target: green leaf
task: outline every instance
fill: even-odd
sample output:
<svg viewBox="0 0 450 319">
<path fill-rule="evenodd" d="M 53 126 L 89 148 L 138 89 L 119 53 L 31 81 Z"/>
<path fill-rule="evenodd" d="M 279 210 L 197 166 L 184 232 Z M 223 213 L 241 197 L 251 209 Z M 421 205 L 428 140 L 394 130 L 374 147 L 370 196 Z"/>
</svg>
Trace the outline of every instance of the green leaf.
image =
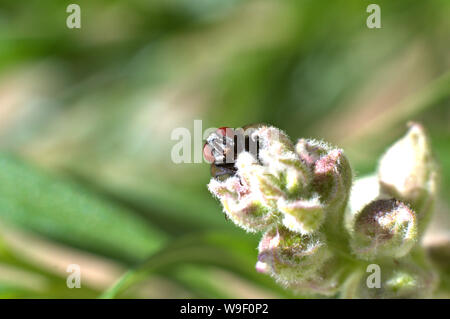
<svg viewBox="0 0 450 319">
<path fill-rule="evenodd" d="M 59 179 L 53 178 L 28 165 L 8 156 L 0 155 L 0 219 L 39 233 L 59 241 L 121 259 L 128 262 L 134 262 L 144 258 L 159 248 L 166 238 L 165 234 L 153 228 L 143 219 L 136 216 L 130 211 L 107 202 L 101 198 L 85 190 L 79 185 Z"/>
</svg>

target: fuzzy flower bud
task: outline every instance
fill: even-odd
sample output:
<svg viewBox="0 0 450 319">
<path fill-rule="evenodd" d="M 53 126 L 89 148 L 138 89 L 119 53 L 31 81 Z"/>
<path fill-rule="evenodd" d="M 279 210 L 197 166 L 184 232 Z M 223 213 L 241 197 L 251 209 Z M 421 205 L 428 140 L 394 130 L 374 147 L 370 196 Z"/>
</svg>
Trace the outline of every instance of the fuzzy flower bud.
<svg viewBox="0 0 450 319">
<path fill-rule="evenodd" d="M 415 244 L 417 239 L 417 222 L 415 214 L 408 206 L 401 202 L 394 199 L 379 199 L 372 202 L 363 208 L 357 215 L 354 222 L 351 241 L 351 245 L 353 252 L 363 259 L 373 259 L 379 257 L 391 257 L 398 258 L 407 254 Z"/>
<path fill-rule="evenodd" d="M 242 184 L 238 177 L 231 177 L 223 182 L 212 179 L 208 186 L 209 190 L 220 200 L 226 215 L 231 220 L 238 226 L 250 232 L 255 232 L 265 230 L 273 221 L 273 215 L 260 201 L 249 194 L 248 186 Z"/>
<path fill-rule="evenodd" d="M 253 133 L 253 135 L 258 137 L 261 145 L 260 156 L 261 163 L 264 165 L 269 173 L 279 179 L 280 183 L 285 191 L 287 196 L 293 197 L 297 196 L 306 189 L 311 181 L 311 173 L 307 166 L 302 162 L 296 153 L 294 146 L 288 136 L 283 132 L 273 127 L 263 127 Z"/>
<path fill-rule="evenodd" d="M 300 139 L 296 145 L 296 151 L 300 159 L 309 169 L 312 173 L 312 180 L 310 184 L 310 191 L 313 197 L 317 197 L 326 215 L 326 228 L 336 234 L 342 234 L 341 226 L 343 218 L 343 214 L 349 195 L 352 182 L 352 171 L 349 163 L 342 150 L 334 148 L 323 142 L 307 139 Z"/>
<path fill-rule="evenodd" d="M 378 175 L 382 192 L 407 203 L 416 211 L 419 221 L 423 220 L 431 209 L 434 197 L 436 193 L 436 166 L 432 156 L 429 141 L 422 126 L 416 123 L 412 123 L 409 130 L 405 136 L 388 149 L 381 159 L 378 170 Z"/>
<path fill-rule="evenodd" d="M 418 223 L 416 214 L 409 206 L 402 202 L 384 195 L 380 193 L 380 186 L 376 176 L 369 176 L 363 178 L 357 179 L 353 185 L 348 207 L 345 214 L 345 226 L 350 235 L 350 244 L 353 251 L 359 258 L 366 259 L 372 259 L 380 257 L 392 257 L 397 258 L 406 255 L 417 242 Z"/>
<path fill-rule="evenodd" d="M 261 240 L 258 248 L 259 252 L 256 268 L 259 272 L 267 273 L 286 286 L 296 286 L 308 281 L 315 277 L 323 264 L 332 256 L 327 248 L 323 236 L 317 234 L 309 236 L 305 235 L 301 236 L 283 227 L 275 227 L 270 229 L 266 232 Z"/>
<path fill-rule="evenodd" d="M 322 202 L 330 206 L 340 203 L 345 203 L 348 197 L 352 181 L 352 173 L 349 163 L 342 150 L 333 148 L 329 145 L 323 142 L 307 139 L 301 139 L 297 142 L 296 149 L 297 153 L 302 161 L 308 166 L 313 173 L 312 187 L 315 192 L 320 195 Z"/>
</svg>

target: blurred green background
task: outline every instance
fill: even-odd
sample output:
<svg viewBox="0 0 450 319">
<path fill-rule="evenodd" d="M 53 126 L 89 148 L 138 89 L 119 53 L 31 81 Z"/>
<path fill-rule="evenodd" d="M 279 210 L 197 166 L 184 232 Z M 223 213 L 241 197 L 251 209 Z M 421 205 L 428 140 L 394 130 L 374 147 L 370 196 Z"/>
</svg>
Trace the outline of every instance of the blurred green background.
<svg viewBox="0 0 450 319">
<path fill-rule="evenodd" d="M 381 8 L 382 29 L 368 29 L 366 7 L 373 1 L 329 0 L 282 1 L 272 0 L 201 0 L 59 1 L 41 0 L 15 1 L 1 0 L 0 5 L 0 298 L 94 298 L 100 296 L 131 298 L 288 298 L 293 296 L 265 276 L 254 272 L 258 235 L 245 234 L 224 219 L 220 206 L 205 189 L 210 177 L 208 164 L 174 164 L 169 156 L 176 141 L 171 140 L 171 132 L 178 127 L 185 127 L 192 131 L 195 118 L 203 121 L 203 129 L 222 126 L 239 127 L 249 123 L 266 122 L 285 130 L 292 138 L 312 137 L 326 140 L 345 149 L 357 177 L 373 171 L 383 150 L 405 132 L 407 121 L 421 121 L 430 134 L 436 155 L 441 165 L 441 192 L 435 216 L 424 244 L 432 251 L 448 244 L 450 236 L 450 0 L 406 1 L 375 1 Z M 81 6 L 81 29 L 68 29 L 66 8 L 72 2 Z M 67 268 L 71 263 L 81 266 L 81 289 L 70 289 L 66 287 Z M 450 282 L 450 254 L 447 250 L 447 257 L 436 261 L 444 271 L 442 287 Z M 108 290 L 126 271 L 132 283 Z"/>
</svg>

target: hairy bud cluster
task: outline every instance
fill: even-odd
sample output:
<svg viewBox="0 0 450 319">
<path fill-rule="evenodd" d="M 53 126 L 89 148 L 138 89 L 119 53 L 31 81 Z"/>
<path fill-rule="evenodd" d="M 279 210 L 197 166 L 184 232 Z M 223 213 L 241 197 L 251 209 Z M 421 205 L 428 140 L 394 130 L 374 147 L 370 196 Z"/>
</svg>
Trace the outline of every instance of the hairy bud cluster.
<svg viewBox="0 0 450 319">
<path fill-rule="evenodd" d="M 261 240 L 258 248 L 259 252 L 258 261 L 256 267 L 259 272 L 275 274 L 277 279 L 286 284 L 292 284 L 299 283 L 306 278 L 310 278 L 323 264 L 330 256 L 330 253 L 323 238 L 320 234 L 314 235 L 299 235 L 290 231 L 283 227 L 274 227 L 266 232 Z"/>
<path fill-rule="evenodd" d="M 302 138 L 294 145 L 285 133 L 274 127 L 260 126 L 251 133 L 250 140 L 258 140 L 257 154 L 244 149 L 236 155 L 232 175 L 226 178 L 212 178 L 208 186 L 211 193 L 220 200 L 227 217 L 240 227 L 251 232 L 264 232 L 258 248 L 259 253 L 256 268 L 260 272 L 269 274 L 286 287 L 301 293 L 335 294 L 341 286 L 354 287 L 352 297 L 380 297 L 365 293 L 354 284 L 348 284 L 351 278 L 362 279 L 354 275 L 350 277 L 351 269 L 363 261 L 372 260 L 389 265 L 393 259 L 406 258 L 417 244 L 420 227 L 429 212 L 435 191 L 435 167 L 432 161 L 428 141 L 421 127 L 414 123 L 406 136 L 390 148 L 381 160 L 377 176 L 357 180 L 352 188 L 352 169 L 342 150 L 334 148 L 323 142 Z M 414 290 L 406 287 L 426 286 L 426 281 L 421 274 L 427 271 L 416 271 L 413 261 L 412 266 L 401 271 L 390 270 L 381 296 L 409 296 Z M 349 296 L 348 289 L 341 290 L 341 296 Z M 354 273 L 361 273 L 356 267 Z"/>
<path fill-rule="evenodd" d="M 346 225 L 351 237 L 351 244 L 353 251 L 358 257 L 369 260 L 381 257 L 388 257 L 399 258 L 408 254 L 418 240 L 419 229 L 423 229 L 434 198 L 436 186 L 436 172 L 427 137 L 419 124 L 412 124 L 406 135 L 387 150 L 380 162 L 378 170 L 378 175 L 358 180 L 353 187 L 349 205 L 346 215 Z"/>
<path fill-rule="evenodd" d="M 331 147 L 326 143 L 302 139 L 295 146 L 285 133 L 274 127 L 262 126 L 253 132 L 251 138 L 259 141 L 259 156 L 246 151 L 239 153 L 235 164 L 236 175 L 223 180 L 212 178 L 208 186 L 209 190 L 220 200 L 227 216 L 237 225 L 250 232 L 265 231 L 259 246 L 257 270 L 271 275 L 284 285 L 295 289 L 311 292 L 329 293 L 337 287 L 329 261 L 333 256 L 327 245 L 325 232 L 320 231 L 326 219 L 341 211 L 346 202 L 351 185 L 352 173 L 348 162 L 342 151 Z"/>
</svg>

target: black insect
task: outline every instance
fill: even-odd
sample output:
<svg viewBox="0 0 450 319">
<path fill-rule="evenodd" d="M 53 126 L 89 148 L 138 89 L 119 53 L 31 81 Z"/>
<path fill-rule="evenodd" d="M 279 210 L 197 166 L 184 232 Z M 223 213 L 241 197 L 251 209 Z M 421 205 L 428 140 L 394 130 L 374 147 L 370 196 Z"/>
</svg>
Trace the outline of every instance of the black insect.
<svg viewBox="0 0 450 319">
<path fill-rule="evenodd" d="M 219 180 L 224 180 L 235 175 L 237 170 L 235 164 L 238 154 L 245 150 L 246 151 L 252 153 L 256 159 L 259 159 L 259 153 L 260 145 L 258 137 L 251 138 L 252 133 L 258 128 L 262 126 L 262 124 L 245 125 L 242 129 L 237 129 L 235 130 L 228 127 L 222 127 L 217 130 L 208 137 L 203 149 L 203 153 L 206 160 L 211 163 L 211 176 Z"/>
</svg>

